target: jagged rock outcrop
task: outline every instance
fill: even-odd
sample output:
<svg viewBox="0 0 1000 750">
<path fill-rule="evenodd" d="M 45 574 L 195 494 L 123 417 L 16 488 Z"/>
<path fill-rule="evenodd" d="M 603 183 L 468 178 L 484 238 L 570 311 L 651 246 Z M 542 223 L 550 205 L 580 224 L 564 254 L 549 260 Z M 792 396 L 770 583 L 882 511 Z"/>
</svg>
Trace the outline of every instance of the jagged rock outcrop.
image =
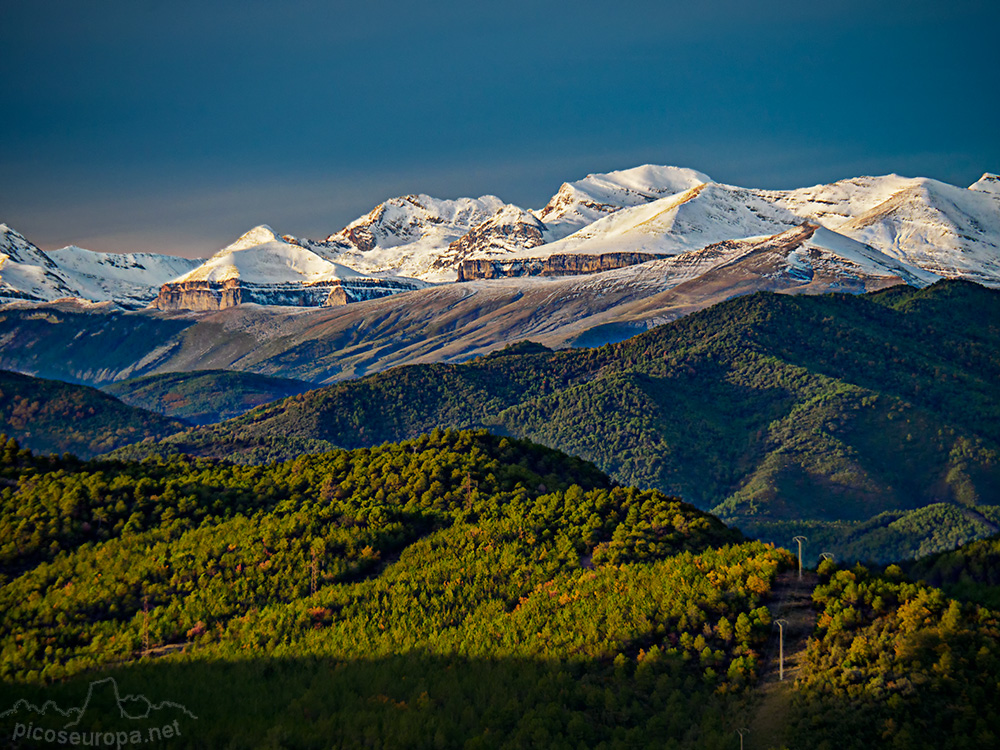
<svg viewBox="0 0 1000 750">
<path fill-rule="evenodd" d="M 463 261 L 474 255 L 480 259 L 507 255 L 540 246 L 546 242 L 543 235 L 546 229 L 545 225 L 531 213 L 515 206 L 507 206 L 494 216 L 474 227 L 466 234 L 450 244 L 434 263 L 434 268 L 456 268 Z"/>
<path fill-rule="evenodd" d="M 203 311 L 218 310 L 246 303 L 283 306 L 310 307 L 338 306 L 369 299 L 374 299 L 416 289 L 416 285 L 396 279 L 361 278 L 325 281 L 309 284 L 293 282 L 269 284 L 255 284 L 233 278 L 220 281 L 196 280 L 164 284 L 152 306 L 162 310 L 184 310 Z"/>
<path fill-rule="evenodd" d="M 216 310 L 234 306 L 242 301 L 240 283 L 238 279 L 229 279 L 221 282 L 198 280 L 164 284 L 151 306 L 163 310 L 178 310 L 182 309 L 199 311 Z"/>
<path fill-rule="evenodd" d="M 336 306 L 371 299 L 375 299 L 420 288 L 417 284 L 403 279 L 369 278 L 355 278 L 347 280 L 343 280 L 331 287 L 323 306 Z"/>
<path fill-rule="evenodd" d="M 475 279 L 493 279 L 509 277 L 536 276 L 567 276 L 589 274 L 612 270 L 642 263 L 656 259 L 661 256 L 648 253 L 630 252 L 615 252 L 596 255 L 554 255 L 544 258 L 469 259 L 462 262 L 458 270 L 458 281 L 469 281 Z"/>
<path fill-rule="evenodd" d="M 307 242 L 308 247 L 326 258 L 346 265 L 360 272 L 408 277 L 418 277 L 434 281 L 453 281 L 453 269 L 434 264 L 439 255 L 473 228 L 501 212 L 507 206 L 496 196 L 444 200 L 421 194 L 392 198 L 321 242 Z"/>
</svg>

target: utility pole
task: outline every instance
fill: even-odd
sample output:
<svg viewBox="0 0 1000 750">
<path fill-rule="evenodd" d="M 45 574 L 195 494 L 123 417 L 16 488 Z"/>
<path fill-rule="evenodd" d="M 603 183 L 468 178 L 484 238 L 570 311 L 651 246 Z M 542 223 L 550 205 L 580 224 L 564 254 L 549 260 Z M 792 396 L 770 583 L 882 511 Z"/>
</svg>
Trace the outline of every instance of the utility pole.
<svg viewBox="0 0 1000 750">
<path fill-rule="evenodd" d="M 472 493 L 474 485 L 478 491 L 478 480 L 472 480 L 471 475 L 471 471 L 467 472 L 465 485 L 466 493 L 466 508 L 471 510 L 472 502 Z"/>
<path fill-rule="evenodd" d="M 834 562 L 834 555 L 828 552 L 821 552 L 820 554 L 820 558 L 823 559 L 833 562 Z"/>
<path fill-rule="evenodd" d="M 743 733 L 750 731 L 745 728 L 741 728 L 736 730 L 740 736 L 740 750 L 743 750 L 744 746 L 744 737 Z"/>
<path fill-rule="evenodd" d="M 792 539 L 797 542 L 798 546 L 798 578 L 801 582 L 802 576 L 802 543 L 808 539 L 803 536 L 797 536 Z"/>
<path fill-rule="evenodd" d="M 779 619 L 774 621 L 779 627 L 779 681 L 783 681 L 784 677 L 783 646 L 783 627 L 789 623 L 784 619 Z"/>
<path fill-rule="evenodd" d="M 317 552 L 314 547 L 311 551 L 311 594 L 315 595 L 317 587 Z"/>
</svg>

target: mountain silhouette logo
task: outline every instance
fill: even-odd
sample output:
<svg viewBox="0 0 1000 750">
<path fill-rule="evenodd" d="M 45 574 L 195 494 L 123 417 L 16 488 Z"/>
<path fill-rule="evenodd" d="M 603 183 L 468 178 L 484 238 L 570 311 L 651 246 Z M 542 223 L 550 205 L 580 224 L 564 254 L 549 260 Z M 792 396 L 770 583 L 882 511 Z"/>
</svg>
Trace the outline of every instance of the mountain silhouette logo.
<svg viewBox="0 0 1000 750">
<path fill-rule="evenodd" d="M 0 713 L 0 722 L 15 722 L 12 738 L 42 740 L 66 744 L 68 739 L 83 733 L 85 745 L 88 732 L 94 736 L 99 744 L 102 737 L 106 738 L 103 744 L 126 744 L 149 741 L 145 737 L 156 738 L 177 736 L 181 733 L 178 720 L 182 718 L 197 719 L 196 715 L 184 705 L 171 701 L 163 701 L 155 703 L 142 694 L 122 694 L 114 677 L 108 677 L 90 682 L 85 699 L 80 706 L 63 709 L 51 699 L 38 706 L 24 699 L 17 700 L 12 707 Z M 138 723 L 147 722 L 149 727 Z"/>
</svg>

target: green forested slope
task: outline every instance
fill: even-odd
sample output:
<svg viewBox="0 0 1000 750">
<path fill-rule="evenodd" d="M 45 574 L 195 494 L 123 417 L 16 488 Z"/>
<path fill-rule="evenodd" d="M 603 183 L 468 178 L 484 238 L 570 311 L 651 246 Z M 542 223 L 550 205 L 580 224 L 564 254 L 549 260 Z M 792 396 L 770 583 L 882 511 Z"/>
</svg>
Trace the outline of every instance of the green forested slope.
<svg viewBox="0 0 1000 750">
<path fill-rule="evenodd" d="M 816 633 L 808 648 L 806 662 L 795 687 L 793 746 L 821 750 L 874 748 L 972 750 L 996 746 L 1000 738 L 1000 684 L 995 676 L 1000 668 L 1000 613 L 949 598 L 940 590 L 905 580 L 899 567 L 891 565 L 882 576 L 860 567 L 839 570 L 827 561 L 819 567 L 823 580 L 812 595 L 820 611 Z"/>
<path fill-rule="evenodd" d="M 307 391 L 316 386 L 299 381 L 250 373 L 222 370 L 207 370 L 185 373 L 166 373 L 127 379 L 106 386 L 102 389 L 127 404 L 199 425 L 210 424 L 238 416 L 255 407 Z"/>
<path fill-rule="evenodd" d="M 226 424 L 182 436 L 158 447 L 145 446 L 122 453 L 125 457 L 180 450 L 206 455 L 274 454 L 273 441 L 284 436 L 326 440 L 348 448 L 411 437 L 436 426 L 480 426 L 530 439 L 588 459 L 625 484 L 658 488 L 715 511 L 750 532 L 781 539 L 809 526 L 860 523 L 884 513 L 905 513 L 938 503 L 972 506 L 1000 506 L 1000 292 L 953 280 L 924 289 L 895 288 L 871 295 L 789 296 L 762 293 L 734 299 L 618 344 L 588 350 L 511 352 L 458 365 L 410 366 L 318 390 L 261 408 Z M 906 543 L 922 551 L 933 551 L 926 538 L 913 536 Z M 775 525 L 796 520 L 800 527 Z"/>
<path fill-rule="evenodd" d="M 113 675 L 124 690 L 181 702 L 198 714 L 197 722 L 184 720 L 182 747 L 313 747 L 335 739 L 341 747 L 505 747 L 528 746 L 727 747 L 746 686 L 753 684 L 771 620 L 763 604 L 778 570 L 791 564 L 789 553 L 744 538 L 711 517 L 659 492 L 615 487 L 594 467 L 544 448 L 479 432 L 433 433 L 408 443 L 305 457 L 268 467 L 185 460 L 129 464 L 32 458 L 12 448 L 4 458 L 2 578 L 0 589 L 0 707 L 22 698 L 74 706 L 93 679 Z"/>
<path fill-rule="evenodd" d="M 54 453 L 69 452 L 86 457 L 110 451 L 121 446 L 151 438 L 162 438 L 186 427 L 183 423 L 145 410 L 129 406 L 91 387 L 36 378 L 0 369 L 0 432 L 16 438 L 26 446 L 34 450 Z"/>
<path fill-rule="evenodd" d="M 956 549 L 916 560 L 908 568 L 907 572 L 913 579 L 924 579 L 932 585 L 940 587 L 952 596 L 979 603 L 1000 611 L 1000 536 L 994 536 L 967 544 Z"/>
<path fill-rule="evenodd" d="M 0 735 L 14 738 L 17 724 L 59 729 L 67 719 L 30 705 L 78 706 L 94 685 L 113 677 L 120 692 L 184 705 L 151 721 L 179 721 L 172 747 L 595 748 L 730 748 L 738 745 L 737 729 L 752 725 L 759 675 L 774 668 L 773 588 L 778 573 L 795 564 L 789 552 L 747 539 L 686 503 L 658 492 L 618 487 L 592 465 L 548 449 L 481 431 L 435 432 L 403 443 L 310 456 L 268 466 L 237 465 L 184 457 L 135 463 L 38 457 L 8 441 L 0 457 Z M 997 744 L 1000 615 L 953 599 L 891 566 L 882 574 L 823 562 L 816 591 L 817 627 L 793 686 L 789 748 L 983 748 Z M 948 577 L 989 579 L 994 541 L 919 563 Z M 106 693 L 79 728 L 107 733 L 146 725 L 116 717 Z"/>
</svg>

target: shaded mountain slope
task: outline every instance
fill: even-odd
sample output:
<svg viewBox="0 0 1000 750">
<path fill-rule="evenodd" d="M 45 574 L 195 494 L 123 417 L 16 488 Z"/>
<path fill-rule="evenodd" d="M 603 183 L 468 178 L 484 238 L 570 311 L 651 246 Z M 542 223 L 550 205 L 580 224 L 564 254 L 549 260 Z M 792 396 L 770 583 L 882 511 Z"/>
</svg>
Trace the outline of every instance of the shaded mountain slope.
<svg viewBox="0 0 1000 750">
<path fill-rule="evenodd" d="M 402 364 L 463 361 L 527 338 L 554 347 L 597 345 L 622 339 L 737 295 L 763 290 L 797 294 L 843 291 L 858 293 L 905 282 L 923 287 L 935 277 L 815 225 L 804 224 L 772 237 L 718 243 L 682 255 L 577 277 L 500 279 L 438 286 L 327 309 L 308 309 L 245 304 L 211 313 L 129 313 L 68 303 L 49 306 L 8 307 L 0 313 L 8 331 L 0 340 L 0 366 L 33 374 L 100 385 L 143 374 L 212 369 L 238 370 L 323 383 L 359 377 Z"/>
<path fill-rule="evenodd" d="M 907 572 L 912 578 L 925 580 L 931 585 L 942 588 L 951 596 L 978 603 L 1000 611 L 1000 535 L 996 534 L 997 526 L 994 522 L 991 537 L 969 543 L 957 548 L 919 559 L 907 566 Z M 1000 522 L 999 516 L 995 521 Z"/>
<path fill-rule="evenodd" d="M 282 436 L 327 440 L 347 448 L 407 438 L 437 426 L 483 426 L 521 436 L 591 460 L 624 483 L 661 488 L 751 528 L 776 521 L 861 521 L 886 511 L 915 509 L 940 501 L 982 505 L 1000 504 L 1000 392 L 1000 327 L 1000 293 L 965 282 L 943 282 L 923 290 L 896 288 L 871 295 L 790 296 L 757 294 L 732 300 L 618 344 L 587 350 L 496 354 L 459 365 L 409 366 L 329 387 L 257 409 L 229 423 L 180 436 L 156 448 L 218 455 Z M 141 455 L 148 446 L 128 450 L 124 455 Z"/>
<path fill-rule="evenodd" d="M 184 330 L 197 322 L 193 315 L 169 316 L 139 312 L 124 312 L 106 304 L 96 305 L 74 301 L 62 301 L 51 305 L 16 307 L 8 306 L 0 311 L 0 367 L 40 377 L 96 385 L 144 373 L 148 364 L 161 360 L 178 346 L 177 339 Z"/>
<path fill-rule="evenodd" d="M 69 452 L 85 458 L 149 438 L 159 438 L 172 434 L 185 427 L 183 423 L 145 410 L 129 406 L 93 388 L 37 378 L 0 370 L 0 432 L 17 439 L 22 445 L 37 451 L 52 453 Z"/>
<path fill-rule="evenodd" d="M 304 382 L 254 374 L 222 370 L 211 370 L 186 373 L 165 373 L 118 381 L 102 389 L 127 404 L 199 425 L 210 424 L 238 416 L 260 405 L 310 390 L 314 386 Z"/>
</svg>

